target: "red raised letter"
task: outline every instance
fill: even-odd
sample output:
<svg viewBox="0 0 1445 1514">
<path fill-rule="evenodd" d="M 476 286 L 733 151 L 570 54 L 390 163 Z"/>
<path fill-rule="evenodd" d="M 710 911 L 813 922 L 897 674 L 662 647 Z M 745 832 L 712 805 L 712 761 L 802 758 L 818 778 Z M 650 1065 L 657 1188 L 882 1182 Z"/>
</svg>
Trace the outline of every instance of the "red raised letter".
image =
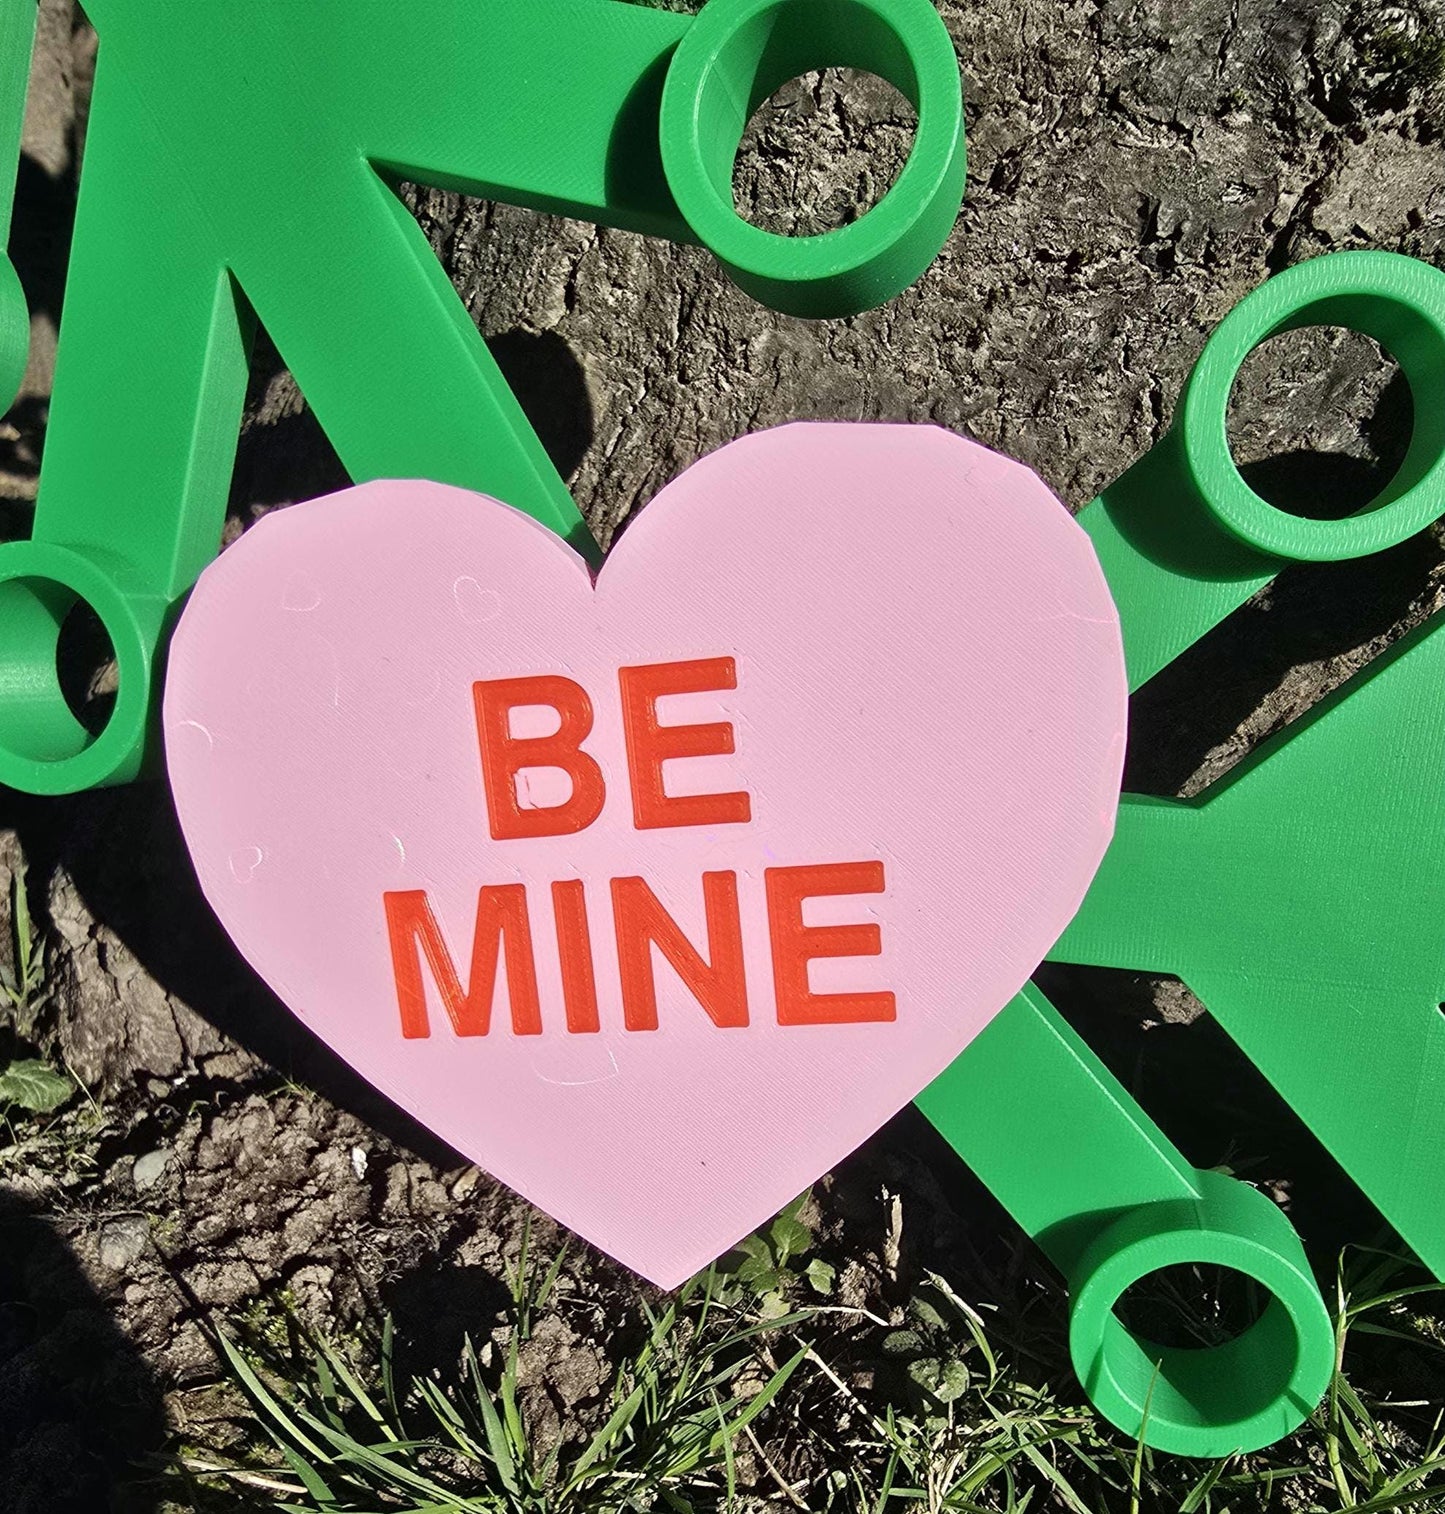
<svg viewBox="0 0 1445 1514">
<path fill-rule="evenodd" d="M 737 688 L 735 661 L 730 656 L 710 659 L 619 668 L 619 678 L 635 827 L 641 829 L 745 823 L 750 820 L 750 796 L 745 792 L 668 797 L 663 788 L 662 763 L 670 759 L 730 754 L 735 750 L 733 726 L 727 722 L 693 725 L 664 726 L 658 722 L 656 703 L 662 696 Z"/>
<path fill-rule="evenodd" d="M 590 933 L 583 882 L 579 880 L 561 880 L 552 883 L 552 894 L 567 1027 L 570 1032 L 598 1032 L 600 1027 Z"/>
<path fill-rule="evenodd" d="M 613 878 L 611 885 L 625 1027 L 630 1030 L 654 1030 L 659 1028 L 651 947 L 655 944 L 718 1028 L 747 1026 L 748 1020 L 741 927 L 736 874 L 731 872 L 703 873 L 702 878 L 711 964 L 704 961 L 641 877 Z"/>
<path fill-rule="evenodd" d="M 465 992 L 425 891 L 386 892 L 384 898 L 395 983 L 403 1033 L 405 1038 L 428 1038 L 430 1031 L 420 957 L 424 954 L 457 1036 L 482 1036 L 488 1034 L 499 956 L 504 951 L 513 1030 L 517 1034 L 541 1034 L 542 1026 L 525 889 L 521 884 L 483 887 L 479 892 L 469 987 Z"/>
<path fill-rule="evenodd" d="M 896 1020 L 896 1000 L 892 992 L 815 994 L 809 987 L 808 963 L 811 959 L 881 955 L 881 930 L 876 923 L 823 926 L 806 926 L 802 914 L 802 901 L 808 897 L 882 893 L 885 887 L 884 866 L 878 861 L 764 869 L 779 1025 L 883 1022 Z"/>
<path fill-rule="evenodd" d="M 491 836 L 498 840 L 571 834 L 584 830 L 598 818 L 605 800 L 605 785 L 600 766 L 580 746 L 593 727 L 593 709 L 586 691 L 572 680 L 552 674 L 520 678 L 484 681 L 474 684 L 474 699 Z M 516 784 L 521 771 L 536 768 L 556 768 L 567 772 L 573 791 L 564 803 L 542 807 L 521 805 Z M 520 738 L 512 736 L 509 717 L 514 708 L 545 705 L 559 713 L 559 730 L 547 736 Z"/>
</svg>

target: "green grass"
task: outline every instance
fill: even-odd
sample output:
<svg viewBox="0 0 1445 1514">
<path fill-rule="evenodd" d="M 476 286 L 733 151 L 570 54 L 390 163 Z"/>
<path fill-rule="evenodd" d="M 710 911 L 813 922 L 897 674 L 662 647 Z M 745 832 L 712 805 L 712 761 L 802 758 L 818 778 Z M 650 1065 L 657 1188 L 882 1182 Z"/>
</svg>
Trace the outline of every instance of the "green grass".
<svg viewBox="0 0 1445 1514">
<path fill-rule="evenodd" d="M 581 1438 L 539 1443 L 523 1406 L 518 1367 L 529 1314 L 543 1307 L 558 1273 L 555 1262 L 539 1288 L 514 1289 L 511 1337 L 497 1372 L 485 1373 L 477 1348 L 468 1340 L 457 1379 L 444 1386 L 428 1376 L 413 1377 L 399 1395 L 393 1369 L 393 1339 L 389 1321 L 384 1325 L 372 1380 L 366 1384 L 335 1345 L 308 1337 L 293 1325 L 288 1353 L 257 1353 L 221 1336 L 220 1348 L 280 1460 L 216 1471 L 196 1455 L 183 1459 L 180 1470 L 202 1487 L 226 1483 L 274 1495 L 281 1508 L 309 1510 L 515 1511 L 693 1508 L 698 1495 L 735 1496 L 737 1443 L 783 1390 L 808 1354 L 803 1344 L 760 1379 L 743 1380 L 767 1353 L 761 1342 L 804 1322 L 799 1313 L 763 1325 L 717 1303 L 704 1280 L 693 1283 L 661 1313 L 648 1312 L 645 1339 L 617 1368 L 604 1419 Z"/>
<path fill-rule="evenodd" d="M 311 1337 L 298 1326 L 220 1336 L 220 1349 L 249 1409 L 240 1424 L 251 1450 L 223 1458 L 194 1447 L 172 1465 L 189 1508 L 440 1514 L 444 1511 L 573 1512 L 804 1509 L 865 1514 L 1068 1510 L 1075 1514 L 1383 1513 L 1387 1510 L 1445 1511 L 1445 1328 L 1432 1308 L 1441 1291 L 1404 1258 L 1377 1250 L 1344 1256 L 1334 1290 L 1338 1370 L 1322 1407 L 1296 1435 L 1264 1452 L 1205 1463 L 1156 1454 L 1113 1430 L 1090 1411 L 1068 1369 L 1057 1299 L 1021 1284 L 983 1307 L 932 1275 L 889 1317 L 818 1301 L 802 1267 L 786 1290 L 792 1308 L 776 1313 L 776 1285 L 759 1294 L 735 1274 L 709 1269 L 657 1311 L 643 1305 L 631 1339 L 613 1352 L 612 1379 L 598 1402 L 549 1429 L 531 1412 L 521 1364 L 537 1321 L 570 1305 L 559 1286 L 565 1258 L 538 1266 L 524 1233 L 504 1330 L 487 1351 L 468 1342 L 456 1373 L 396 1379 L 394 1332 L 387 1321 L 368 1353 Z M 1434 1385 L 1402 1396 L 1379 1386 L 1409 1381 Z"/>
<path fill-rule="evenodd" d="M 1413 84 L 1427 86 L 1445 77 L 1445 37 L 1439 32 L 1423 25 L 1414 30 L 1398 25 L 1386 23 L 1370 31 L 1366 37 L 1365 60 L 1370 66 L 1402 76 Z"/>
<path fill-rule="evenodd" d="M 13 869 L 10 882 L 10 964 L 0 963 L 0 994 L 21 1035 L 29 1035 L 33 1028 L 34 1009 L 44 985 L 45 963 L 43 943 L 29 911 L 25 866 L 21 863 Z"/>
<path fill-rule="evenodd" d="M 27 1054 L 35 1031 L 38 1007 L 44 997 L 46 968 L 43 941 L 29 911 L 24 863 L 13 868 L 10 884 L 10 922 L 9 963 L 0 962 L 0 1118 L 12 1143 L 19 1138 L 9 1119 L 9 1113 L 50 1114 L 67 1102 L 77 1089 L 73 1080 L 37 1056 Z"/>
</svg>

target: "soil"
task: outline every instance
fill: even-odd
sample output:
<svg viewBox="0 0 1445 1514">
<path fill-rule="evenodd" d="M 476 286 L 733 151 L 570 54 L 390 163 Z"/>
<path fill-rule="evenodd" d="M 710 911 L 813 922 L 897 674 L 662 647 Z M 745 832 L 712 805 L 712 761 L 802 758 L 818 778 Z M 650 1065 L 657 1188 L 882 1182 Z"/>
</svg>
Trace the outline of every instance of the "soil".
<svg viewBox="0 0 1445 1514">
<path fill-rule="evenodd" d="M 1445 34 L 1440 0 L 967 0 L 940 0 L 964 69 L 970 156 L 967 206 L 944 253 L 917 284 L 882 310 L 817 325 L 776 315 L 740 294 L 703 252 L 421 188 L 407 199 L 603 541 L 685 466 L 737 434 L 799 418 L 934 422 L 1024 460 L 1075 510 L 1158 441 L 1205 336 L 1242 296 L 1294 261 L 1338 248 L 1391 248 L 1445 267 L 1445 98 L 1428 40 Z M 0 1158 L 0 1507 L 18 1513 L 156 1506 L 116 1481 L 128 1454 L 215 1433 L 217 1365 L 201 1322 L 285 1295 L 307 1321 L 342 1332 L 389 1309 L 414 1365 L 450 1364 L 466 1331 L 483 1339 L 500 1317 L 526 1207 L 373 1093 L 313 1039 L 242 963 L 199 896 L 162 783 L 53 800 L 0 792 L 0 849 L 9 868 L 24 862 L 49 964 L 32 1040 L 71 1069 L 86 1093 L 57 1118 L 24 1123 Z M 1364 563 L 1292 572 L 1155 680 L 1134 702 L 1129 787 L 1158 794 L 1194 793 L 1445 600 L 1445 553 L 1435 532 Z M 1247 1156 L 1250 1176 L 1280 1192 L 1317 1253 L 1373 1233 L 1379 1220 L 1179 985 L 1118 973 L 1051 970 L 1046 986 L 1195 1163 Z M 845 1301 L 889 1312 L 931 1266 L 968 1296 L 1033 1289 L 1062 1318 L 1058 1285 L 991 1199 L 909 1110 L 817 1187 L 811 1212 Z M 1409 389 L 1366 339 L 1315 333 L 1277 339 L 1253 358 L 1237 391 L 1234 442 L 1252 481 L 1279 503 L 1313 508 L 1325 484 L 1342 514 L 1372 496 L 1402 458 L 1412 422 Z M 95 45 L 70 0 L 44 0 L 17 202 L 14 257 L 34 307 L 31 374 L 0 436 L 0 533 L 29 529 Z M 876 81 L 828 72 L 786 87 L 755 124 L 739 167 L 739 202 L 761 223 L 799 232 L 831 224 L 883 190 L 909 142 L 908 108 Z M 238 456 L 228 540 L 263 513 L 348 481 L 278 356 L 262 340 Z M 562 1283 L 578 1306 L 537 1333 L 526 1365 L 534 1412 L 554 1418 L 600 1393 L 609 1356 L 649 1292 L 603 1258 L 574 1244 Z M 561 1237 L 538 1216 L 533 1243 L 554 1250 Z M 103 665 L 77 697 L 105 700 Z"/>
</svg>

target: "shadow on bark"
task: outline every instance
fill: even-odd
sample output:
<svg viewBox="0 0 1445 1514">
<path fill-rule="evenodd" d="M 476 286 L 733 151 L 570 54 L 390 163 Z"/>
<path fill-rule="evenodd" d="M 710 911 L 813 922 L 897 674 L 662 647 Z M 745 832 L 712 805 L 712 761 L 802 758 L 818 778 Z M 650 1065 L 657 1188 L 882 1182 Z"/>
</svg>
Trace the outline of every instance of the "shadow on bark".
<svg viewBox="0 0 1445 1514">
<path fill-rule="evenodd" d="M 161 1388 L 137 1347 L 116 1327 L 110 1307 L 88 1284 L 72 1251 L 53 1226 L 0 1187 L 0 1506 L 9 1514 L 99 1514 L 107 1509 L 146 1514 L 159 1504 L 144 1492 L 133 1463 L 160 1450 L 167 1435 Z"/>
</svg>

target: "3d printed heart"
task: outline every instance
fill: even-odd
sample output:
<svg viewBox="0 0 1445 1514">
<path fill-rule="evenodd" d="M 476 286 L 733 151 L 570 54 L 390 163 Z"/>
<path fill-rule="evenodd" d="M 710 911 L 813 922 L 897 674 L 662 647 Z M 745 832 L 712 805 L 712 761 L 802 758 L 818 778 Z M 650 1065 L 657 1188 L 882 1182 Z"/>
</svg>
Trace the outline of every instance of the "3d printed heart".
<svg viewBox="0 0 1445 1514">
<path fill-rule="evenodd" d="M 524 514 L 465 491 L 428 483 L 374 483 L 267 517 L 204 573 L 174 639 L 164 710 L 170 777 L 205 893 L 243 952 L 299 1015 L 375 1084 L 451 1143 L 592 1241 L 661 1284 L 677 1284 L 779 1208 L 936 1077 L 1020 988 L 1076 910 L 1112 835 L 1124 743 L 1125 687 L 1118 618 L 1087 538 L 1028 470 L 946 432 L 922 427 L 796 425 L 746 438 L 703 460 L 664 490 L 622 537 L 596 578 L 566 543 Z"/>
</svg>

